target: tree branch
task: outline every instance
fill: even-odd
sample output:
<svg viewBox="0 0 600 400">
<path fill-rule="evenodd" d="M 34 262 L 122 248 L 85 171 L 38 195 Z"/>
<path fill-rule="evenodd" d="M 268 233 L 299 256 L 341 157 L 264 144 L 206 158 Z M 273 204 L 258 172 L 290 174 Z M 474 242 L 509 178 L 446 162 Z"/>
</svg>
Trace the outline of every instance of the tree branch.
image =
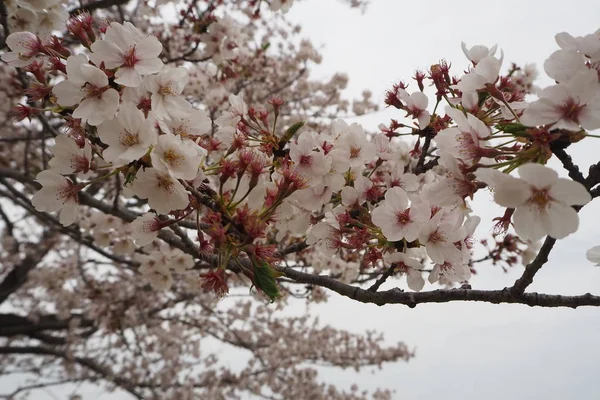
<svg viewBox="0 0 600 400">
<path fill-rule="evenodd" d="M 87 11 L 92 12 L 96 10 L 101 9 L 108 8 L 113 6 L 122 5 L 127 3 L 131 0 L 97 0 L 99 1 L 92 2 L 86 5 L 70 10 L 69 13 L 71 16 L 75 15 L 80 12 Z"/>
<path fill-rule="evenodd" d="M 548 261 L 548 257 L 557 239 L 548 236 L 545 241 L 534 260 L 526 266 L 522 276 L 516 280 L 514 284 L 510 289 L 511 296 L 521 296 L 525 290 L 533 281 L 535 275 L 544 264 Z"/>
<path fill-rule="evenodd" d="M 324 275 L 317 275 L 300 272 L 290 267 L 278 267 L 277 269 L 288 277 L 302 283 L 321 286 L 329 289 L 341 295 L 363 303 L 372 303 L 381 306 L 387 304 L 404 304 L 411 308 L 422 303 L 443 303 L 455 301 L 467 301 L 484 302 L 496 304 L 505 303 L 520 304 L 543 307 L 563 307 L 576 308 L 582 306 L 600 306 L 600 296 L 595 296 L 588 293 L 577 296 L 568 296 L 533 293 L 525 293 L 517 297 L 512 295 L 509 287 L 501 290 L 486 290 L 454 289 L 419 292 L 405 292 L 399 288 L 378 292 L 369 291 L 356 286 L 346 284 Z"/>
</svg>

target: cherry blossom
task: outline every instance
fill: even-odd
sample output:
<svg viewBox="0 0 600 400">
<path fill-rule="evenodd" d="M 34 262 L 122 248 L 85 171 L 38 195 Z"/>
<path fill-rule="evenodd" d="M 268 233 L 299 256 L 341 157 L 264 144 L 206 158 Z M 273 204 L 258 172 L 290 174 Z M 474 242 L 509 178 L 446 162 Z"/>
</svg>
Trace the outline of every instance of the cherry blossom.
<svg viewBox="0 0 600 400">
<path fill-rule="evenodd" d="M 480 61 L 489 56 L 494 56 L 497 49 L 497 45 L 495 45 L 491 48 L 481 45 L 474 45 L 469 49 L 465 43 L 461 41 L 461 47 L 466 57 L 476 66 Z"/>
<path fill-rule="evenodd" d="M 521 179 L 516 178 L 491 169 L 478 170 L 476 174 L 478 178 L 494 188 L 494 201 L 504 207 L 515 208 L 513 219 L 515 231 L 524 240 L 536 241 L 547 234 L 556 239 L 561 239 L 575 232 L 579 224 L 579 219 L 576 211 L 570 206 L 579 205 L 584 205 L 591 200 L 591 196 L 582 184 L 565 178 L 559 178 L 557 173 L 550 168 L 537 164 L 526 164 L 517 169 Z"/>
<path fill-rule="evenodd" d="M 107 29 L 104 40 L 95 41 L 91 46 L 92 53 L 89 58 L 97 65 L 103 64 L 109 69 L 119 68 L 115 74 L 115 82 L 125 86 L 138 87 L 142 82 L 142 76 L 157 73 L 162 69 L 163 63 L 158 57 L 162 51 L 162 44 L 153 36 L 145 36 L 134 26 L 130 22 L 126 22 L 122 25 L 116 22 L 112 22 Z"/>
<path fill-rule="evenodd" d="M 36 181 L 40 183 L 43 187 L 32 197 L 31 202 L 37 211 L 50 212 L 60 211 L 59 221 L 64 227 L 73 224 L 76 220 L 78 209 L 78 194 L 80 186 L 74 185 L 72 181 L 51 170 L 46 170 L 39 173 L 36 177 Z"/>
<path fill-rule="evenodd" d="M 165 68 L 159 73 L 155 75 L 149 75 L 145 77 L 145 86 L 151 93 L 152 110 L 156 117 L 160 119 L 165 119 L 186 117 L 192 110 L 191 105 L 180 95 L 188 81 L 188 71 L 183 67 Z"/>
<path fill-rule="evenodd" d="M 440 150 L 460 160 L 469 167 L 475 164 L 483 157 L 495 155 L 484 149 L 485 140 L 490 137 L 491 133 L 488 127 L 480 120 L 473 115 L 469 113 L 465 115 L 460 111 L 447 105 L 446 110 L 446 114 L 452 117 L 457 126 L 448 128 L 442 130 L 436 135 L 434 140 L 438 145 Z"/>
<path fill-rule="evenodd" d="M 566 32 L 562 32 L 556 35 L 555 38 L 558 45 L 565 50 L 575 50 L 586 56 L 592 63 L 596 63 L 600 61 L 600 42 L 599 37 L 600 33 L 600 29 L 593 33 L 575 37 Z"/>
<path fill-rule="evenodd" d="M 498 79 L 503 59 L 503 55 L 499 58 L 492 56 L 487 56 L 480 60 L 470 73 L 462 76 L 459 83 L 455 85 L 456 89 L 457 89 L 464 93 L 477 92 L 475 91 L 483 89 L 489 84 L 494 84 Z"/>
<path fill-rule="evenodd" d="M 179 210 L 184 208 L 189 204 L 188 194 L 182 184 L 167 171 L 161 171 L 154 168 L 147 168 L 138 172 L 135 181 L 133 182 L 132 189 L 137 196 L 144 199 L 148 199 L 148 205 L 158 213 L 162 214 L 166 214 L 173 210 Z"/>
<path fill-rule="evenodd" d="M 381 228 L 384 235 L 389 241 L 396 241 L 404 239 L 409 242 L 416 240 L 420 235 L 423 224 L 430 218 L 431 212 L 428 204 L 413 200 L 409 206 L 409 200 L 405 191 L 398 187 L 394 187 L 385 192 L 385 199 L 383 203 L 372 211 L 372 222 L 377 226 Z"/>
<path fill-rule="evenodd" d="M 406 107 L 408 112 L 415 118 L 417 118 L 419 128 L 423 129 L 429 125 L 431 117 L 431 114 L 427 110 L 428 102 L 428 98 L 424 93 L 420 92 L 415 92 L 409 95 L 405 90 L 401 89 L 398 92 L 398 98 L 402 101 L 406 103 Z"/>
<path fill-rule="evenodd" d="M 157 217 L 157 216 L 151 213 L 147 213 L 137 218 L 131 223 L 132 229 L 132 235 L 137 246 L 145 246 L 153 242 L 158 236 L 161 226 L 161 221 Z"/>
<path fill-rule="evenodd" d="M 290 147 L 290 158 L 294 163 L 296 167 L 296 171 L 300 174 L 308 178 L 319 178 L 326 174 L 327 170 L 326 159 L 324 153 L 315 149 L 316 143 L 314 136 L 310 132 L 305 132 L 298 138 L 297 142 L 292 144 Z"/>
<path fill-rule="evenodd" d="M 183 138 L 190 137 L 197 137 L 211 132 L 212 122 L 205 111 L 201 110 L 193 110 L 191 113 L 183 117 L 173 118 L 169 120 L 159 121 L 160 128 L 165 131 L 174 135 L 179 135 Z"/>
<path fill-rule="evenodd" d="M 422 274 L 423 265 L 417 260 L 408 256 L 406 253 L 396 252 L 385 256 L 385 260 L 387 263 L 396 264 L 396 270 L 406 274 L 407 284 L 410 289 L 418 292 L 422 290 L 425 284 Z"/>
<path fill-rule="evenodd" d="M 189 139 L 182 140 L 181 136 L 177 135 L 166 134 L 158 137 L 157 143 L 151 154 L 151 158 L 153 167 L 160 171 L 168 171 L 176 178 L 188 180 L 192 180 L 196 177 L 202 158 L 207 152 Z"/>
<path fill-rule="evenodd" d="M 104 72 L 97 68 L 87 63 L 87 57 L 82 54 L 75 56 L 70 56 L 67 60 L 67 80 L 60 82 L 53 88 L 53 92 L 57 97 L 58 103 L 63 106 L 73 106 L 79 103 L 73 112 L 73 118 L 79 118 L 85 123 L 96 126 L 107 120 L 112 120 L 119 106 L 119 95 L 117 91 L 109 86 L 108 78 Z"/>
<path fill-rule="evenodd" d="M 436 263 L 442 265 L 445 263 L 454 264 L 460 264 L 462 259 L 462 253 L 455 245 L 455 243 L 463 240 L 465 236 L 464 229 L 461 225 L 459 219 L 453 218 L 446 218 L 445 212 L 439 211 L 422 225 L 418 238 L 419 242 L 425 246 L 429 258 Z"/>
<path fill-rule="evenodd" d="M 34 62 L 42 50 L 43 46 L 38 36 L 30 32 L 16 32 L 9 35 L 6 39 L 6 44 L 12 51 L 1 54 L 1 59 L 10 65 L 17 67 L 24 67 Z"/>
<path fill-rule="evenodd" d="M 354 123 L 348 125 L 345 121 L 337 120 L 332 123 L 332 135 L 335 139 L 335 145 L 348 151 L 350 155 L 350 164 L 352 168 L 358 168 L 369 162 L 375 157 L 376 151 L 375 145 L 372 142 L 368 141 L 361 125 Z"/>
<path fill-rule="evenodd" d="M 596 246 L 591 248 L 586 252 L 586 258 L 591 262 L 596 263 L 596 266 L 600 266 L 600 246 Z"/>
<path fill-rule="evenodd" d="M 54 157 L 48 162 L 51 168 L 62 174 L 67 174 L 80 173 L 87 174 L 90 169 L 92 161 L 92 149 L 90 143 L 86 140 L 82 149 L 73 139 L 66 135 L 60 135 L 55 138 L 56 144 L 53 149 Z"/>
<path fill-rule="evenodd" d="M 538 92 L 539 99 L 531 104 L 525 111 L 520 121 L 527 126 L 536 126 L 550 124 L 555 124 L 555 128 L 577 131 L 582 127 L 589 130 L 600 128 L 600 85 L 598 81 L 598 73 L 594 70 L 586 69 L 578 72 L 567 82 L 546 88 Z"/>
<path fill-rule="evenodd" d="M 109 146 L 102 153 L 105 161 L 113 163 L 115 167 L 122 166 L 141 157 L 148 152 L 151 146 L 157 144 L 157 134 L 152 118 L 145 118 L 143 112 L 136 107 L 134 103 L 129 102 L 125 102 L 121 104 L 117 118 L 103 123 L 98 126 L 98 135 L 103 142 Z"/>
</svg>

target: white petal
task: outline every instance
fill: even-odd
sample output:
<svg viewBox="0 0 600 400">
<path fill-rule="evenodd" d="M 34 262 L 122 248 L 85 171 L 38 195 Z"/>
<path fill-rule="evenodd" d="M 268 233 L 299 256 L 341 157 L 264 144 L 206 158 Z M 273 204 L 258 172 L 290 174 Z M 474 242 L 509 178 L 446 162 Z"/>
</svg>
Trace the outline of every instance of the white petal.
<svg viewBox="0 0 600 400">
<path fill-rule="evenodd" d="M 592 197 L 586 188 L 578 182 L 563 178 L 559 178 L 557 182 L 553 185 L 549 191 L 549 195 L 554 199 L 571 206 L 574 205 L 584 205 L 591 201 Z"/>
<path fill-rule="evenodd" d="M 595 263 L 600 264 L 600 246 L 596 246 L 586 251 L 586 258 L 590 261 Z"/>
<path fill-rule="evenodd" d="M 396 210 L 402 211 L 408 208 L 408 197 L 406 193 L 403 189 L 398 187 L 395 187 L 388 190 L 385 195 L 385 201 L 386 207 L 390 207 L 391 209 Z"/>
<path fill-rule="evenodd" d="M 571 207 L 559 202 L 550 202 L 546 208 L 547 218 L 548 219 L 542 218 L 543 222 L 547 223 L 547 234 L 556 239 L 561 239 L 577 231 L 579 223 L 578 213 Z M 542 213 L 542 217 L 544 217 L 544 213 Z"/>
<path fill-rule="evenodd" d="M 548 234 L 542 225 L 539 210 L 536 206 L 524 205 L 517 208 L 513 216 L 513 222 L 516 233 L 521 239 L 525 240 L 536 241 Z"/>
<path fill-rule="evenodd" d="M 518 168 L 518 173 L 521 178 L 528 183 L 537 189 L 544 189 L 549 188 L 558 181 L 558 173 L 549 167 L 534 163 L 529 163 Z"/>
<path fill-rule="evenodd" d="M 521 118 L 521 123 L 527 126 L 539 126 L 557 122 L 563 115 L 563 111 L 552 101 L 548 99 L 542 98 L 530 104 L 528 108 L 524 112 Z"/>
<path fill-rule="evenodd" d="M 131 87 L 135 87 L 139 86 L 142 82 L 141 75 L 136 71 L 138 70 L 131 67 L 120 67 L 115 74 L 115 82 L 125 86 Z"/>
</svg>

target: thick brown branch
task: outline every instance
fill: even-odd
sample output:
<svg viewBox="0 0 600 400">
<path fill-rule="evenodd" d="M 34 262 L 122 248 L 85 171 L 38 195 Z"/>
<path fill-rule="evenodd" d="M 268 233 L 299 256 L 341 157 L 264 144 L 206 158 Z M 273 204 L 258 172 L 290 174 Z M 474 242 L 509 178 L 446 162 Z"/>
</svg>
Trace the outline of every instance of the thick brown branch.
<svg viewBox="0 0 600 400">
<path fill-rule="evenodd" d="M 0 284 L 0 304 L 2 304 L 10 295 L 16 291 L 26 282 L 29 272 L 36 267 L 54 245 L 54 240 L 47 238 L 43 238 L 41 242 L 36 247 L 34 252 L 32 248 L 27 254 L 23 260 L 17 264 L 12 269 Z"/>
<path fill-rule="evenodd" d="M 77 8 L 73 9 L 69 11 L 70 15 L 75 15 L 80 12 L 87 11 L 91 12 L 99 9 L 103 9 L 118 5 L 122 5 L 127 3 L 131 0 L 97 0 L 99 1 L 92 2 Z"/>
<path fill-rule="evenodd" d="M 135 386 L 128 380 L 118 376 L 113 376 L 112 372 L 90 359 L 76 356 L 72 356 L 62 351 L 55 349 L 43 347 L 29 346 L 9 346 L 7 347 L 0 347 L 0 354 L 30 354 L 51 356 L 64 359 L 64 360 L 74 362 L 113 382 L 127 391 L 139 399 L 144 398 L 135 390 Z"/>
<path fill-rule="evenodd" d="M 569 177 L 574 180 L 586 186 L 586 180 L 581 172 L 580 172 L 578 167 L 574 164 L 570 155 L 568 155 L 564 148 L 559 148 L 561 147 L 551 145 L 551 150 L 561 162 L 563 166 L 568 172 Z"/>
<path fill-rule="evenodd" d="M 385 291 L 374 292 L 343 283 L 327 276 L 304 273 L 289 267 L 281 267 L 277 269 L 288 277 L 302 283 L 322 286 L 357 301 L 364 303 L 371 303 L 379 305 L 392 304 L 404 304 L 411 308 L 422 303 L 443 303 L 455 301 L 467 301 L 484 302 L 496 304 L 504 303 L 523 304 L 531 306 L 550 307 L 565 307 L 574 308 L 582 306 L 600 306 L 600 296 L 595 296 L 588 293 L 580 296 L 567 296 L 533 293 L 525 293 L 517 297 L 513 296 L 508 288 L 500 290 L 482 290 L 460 289 L 439 290 L 422 292 L 405 292 L 397 288 Z"/>
</svg>

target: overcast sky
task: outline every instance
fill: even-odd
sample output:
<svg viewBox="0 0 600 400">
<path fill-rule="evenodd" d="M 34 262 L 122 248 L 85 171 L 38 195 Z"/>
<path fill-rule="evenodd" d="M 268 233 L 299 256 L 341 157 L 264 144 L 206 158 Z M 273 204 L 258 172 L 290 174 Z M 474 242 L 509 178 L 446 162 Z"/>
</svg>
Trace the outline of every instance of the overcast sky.
<svg viewBox="0 0 600 400">
<path fill-rule="evenodd" d="M 597 340 L 600 324 L 600 309 L 582 308 L 577 310 L 530 308 L 526 306 L 458 303 L 420 305 L 413 309 L 398 305 L 378 306 L 360 304 L 333 294 L 326 305 L 315 307 L 323 322 L 357 332 L 372 329 L 384 332 L 389 342 L 403 341 L 416 350 L 416 358 L 407 364 L 387 365 L 373 373 L 342 372 L 329 369 L 322 370 L 323 381 L 349 387 L 353 382 L 364 388 L 388 387 L 397 390 L 394 399 L 515 399 L 600 399 L 600 387 L 597 380 L 600 352 Z M 457 67 L 456 72 L 466 68 L 467 64 L 459 43 L 495 45 L 504 50 L 506 67 L 512 61 L 522 64 L 532 62 L 541 67 L 543 60 L 558 48 L 553 39 L 557 32 L 566 31 L 576 35 L 591 33 L 600 27 L 600 8 L 596 1 L 443 1 L 374 0 L 364 15 L 334 0 L 306 0 L 294 5 L 288 16 L 303 26 L 304 35 L 322 47 L 323 62 L 314 72 L 314 77 L 326 77 L 337 71 L 345 72 L 351 77 L 347 95 L 358 97 L 364 88 L 369 89 L 383 106 L 383 92 L 400 79 L 408 80 L 416 68 L 424 70 L 443 57 Z M 567 294 L 600 293 L 600 268 L 594 268 L 584 257 L 585 250 L 600 243 L 597 225 L 600 220 L 599 200 L 580 212 L 581 226 L 577 234 L 559 242 L 548 263 L 538 274 L 530 289 L 542 292 Z M 472 281 L 473 288 L 501 288 L 511 285 L 523 270 L 520 266 L 507 273 L 491 266 L 481 265 Z M 569 150 L 585 169 L 599 159 L 600 142 L 586 140 L 584 144 L 574 145 Z M 474 205 L 475 213 L 483 218 L 478 234 L 481 239 L 487 235 L 491 220 L 499 211 L 485 198 Z M 401 116 L 396 110 L 385 111 L 355 120 L 374 131 L 378 123 Z M 103 399 L 117 398 L 107 393 Z M 99 391 L 89 390 L 90 398 Z"/>
</svg>

